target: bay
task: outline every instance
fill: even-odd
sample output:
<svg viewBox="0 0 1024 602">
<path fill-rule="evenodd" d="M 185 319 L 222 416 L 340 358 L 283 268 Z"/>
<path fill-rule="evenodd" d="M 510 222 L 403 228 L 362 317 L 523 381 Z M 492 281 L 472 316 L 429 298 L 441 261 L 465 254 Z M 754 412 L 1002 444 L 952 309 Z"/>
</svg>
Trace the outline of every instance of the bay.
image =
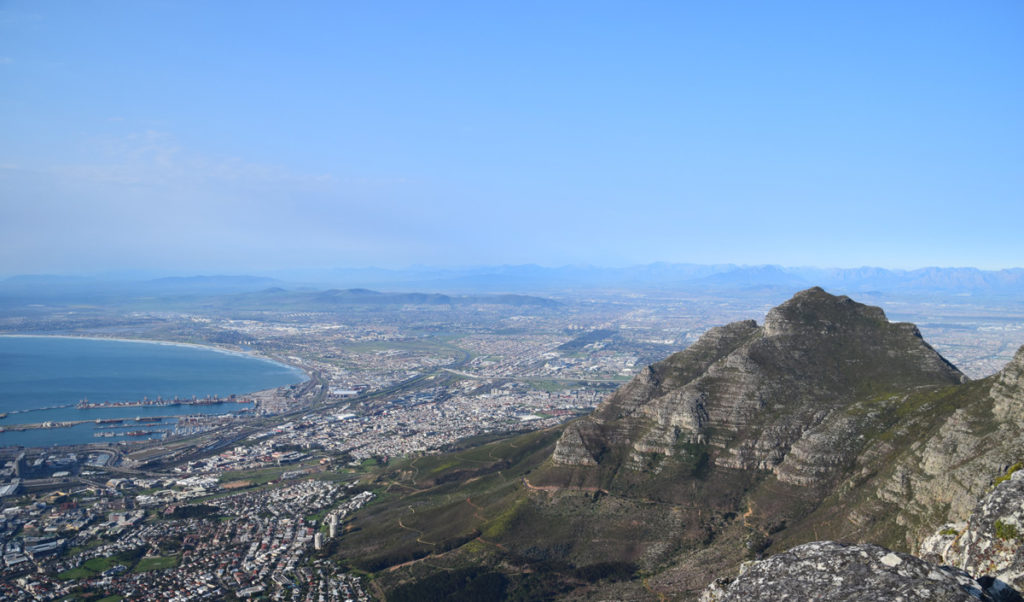
<svg viewBox="0 0 1024 602">
<path fill-rule="evenodd" d="M 122 340 L 17 335 L 0 337 L 0 414 L 7 413 L 0 426 L 31 423 L 202 414 L 219 414 L 253 407 L 249 404 L 236 404 L 124 407 L 80 409 L 74 406 L 84 398 L 91 402 L 129 402 L 160 397 L 164 399 L 238 395 L 302 382 L 307 376 L 299 369 L 262 358 L 199 346 Z M 123 432 L 112 429 L 105 431 L 122 433 L 112 438 L 95 438 L 93 433 L 102 432 L 93 423 L 67 428 L 0 432 L 0 446 L 42 446 L 60 444 L 107 442 L 124 438 Z"/>
</svg>

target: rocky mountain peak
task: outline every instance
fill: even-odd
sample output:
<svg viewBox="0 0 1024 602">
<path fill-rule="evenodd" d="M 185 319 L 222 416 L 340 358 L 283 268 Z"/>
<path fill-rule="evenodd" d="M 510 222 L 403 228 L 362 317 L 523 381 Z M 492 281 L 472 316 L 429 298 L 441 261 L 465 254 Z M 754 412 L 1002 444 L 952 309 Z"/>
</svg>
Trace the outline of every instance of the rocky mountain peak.
<svg viewBox="0 0 1024 602">
<path fill-rule="evenodd" d="M 568 427 L 552 458 L 560 465 L 601 466 L 603 456 L 634 470 L 658 470 L 659 458 L 672 458 L 681 450 L 694 454 L 694 445 L 705 447 L 715 465 L 728 468 L 772 470 L 784 481 L 803 484 L 819 481 L 843 461 L 858 443 L 844 408 L 857 400 L 928 386 L 942 386 L 964 382 L 964 376 L 922 340 L 915 325 L 888 322 L 881 308 L 860 304 L 845 296 L 834 296 L 817 287 L 802 291 L 769 312 L 762 327 L 749 320 L 711 329 L 691 347 L 651 366 L 601 404 L 592 416 Z"/>
<path fill-rule="evenodd" d="M 831 334 L 840 329 L 869 328 L 880 328 L 887 323 L 886 316 L 881 308 L 858 303 L 846 296 L 833 296 L 818 286 L 797 293 L 789 300 L 768 312 L 765 319 L 764 328 L 766 336 L 801 334 Z"/>
</svg>

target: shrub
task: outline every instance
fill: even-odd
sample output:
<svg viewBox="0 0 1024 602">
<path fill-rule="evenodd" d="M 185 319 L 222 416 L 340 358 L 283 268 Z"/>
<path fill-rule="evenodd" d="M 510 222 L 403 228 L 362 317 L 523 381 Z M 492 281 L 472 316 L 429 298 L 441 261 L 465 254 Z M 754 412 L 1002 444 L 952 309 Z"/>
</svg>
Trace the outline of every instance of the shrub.
<svg viewBox="0 0 1024 602">
<path fill-rule="evenodd" d="M 1024 463 L 1019 462 L 1012 465 L 1003 475 L 996 478 L 993 483 L 993 487 L 997 486 L 1001 483 L 1009 479 L 1012 475 L 1014 473 L 1024 467 Z"/>
<path fill-rule="evenodd" d="M 1019 532 L 1016 526 L 1010 523 L 1003 522 L 1001 519 L 997 519 L 994 524 L 995 535 L 1002 540 L 1016 540 L 1021 539 Z"/>
</svg>

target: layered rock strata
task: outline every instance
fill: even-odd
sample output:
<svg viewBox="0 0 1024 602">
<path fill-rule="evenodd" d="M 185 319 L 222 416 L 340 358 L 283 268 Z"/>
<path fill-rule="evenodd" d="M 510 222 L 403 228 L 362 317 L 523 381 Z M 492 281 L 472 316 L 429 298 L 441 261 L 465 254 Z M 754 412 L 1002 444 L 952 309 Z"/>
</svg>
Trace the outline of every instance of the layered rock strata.
<svg viewBox="0 0 1024 602">
<path fill-rule="evenodd" d="M 657 465 L 657 457 L 669 457 L 683 444 L 710 446 L 716 467 L 774 471 L 781 481 L 803 485 L 824 479 L 860 452 L 852 423 L 842 410 L 856 400 L 920 387 L 943 386 L 964 382 L 967 378 L 923 341 L 915 325 L 889 322 L 880 308 L 868 306 L 812 287 L 770 311 L 761 327 L 751 320 L 712 329 L 690 348 L 652 365 L 598 407 L 590 417 L 568 426 L 552 457 L 556 464 L 582 466 L 599 465 L 610 450 L 626 450 L 625 467 L 641 471 Z"/>
</svg>

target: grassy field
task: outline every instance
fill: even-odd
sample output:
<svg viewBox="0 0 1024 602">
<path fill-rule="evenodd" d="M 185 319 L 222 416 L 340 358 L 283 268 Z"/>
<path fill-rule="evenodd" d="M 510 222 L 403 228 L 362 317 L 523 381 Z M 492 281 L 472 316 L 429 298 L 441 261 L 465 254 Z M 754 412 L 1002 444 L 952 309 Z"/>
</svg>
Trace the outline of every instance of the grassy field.
<svg viewBox="0 0 1024 602">
<path fill-rule="evenodd" d="M 96 573 L 81 566 L 59 573 L 58 578 L 62 580 L 83 579 L 94 577 L 97 573 Z"/>
<path fill-rule="evenodd" d="M 153 557 L 143 557 L 134 568 L 132 572 L 139 573 L 154 570 L 173 568 L 177 566 L 180 562 L 180 557 L 177 555 L 169 555 L 171 556 Z"/>
<path fill-rule="evenodd" d="M 119 563 L 114 557 L 102 557 L 100 558 L 91 558 L 82 565 L 87 569 L 96 572 L 101 572 L 109 569 Z"/>
<path fill-rule="evenodd" d="M 283 472 L 297 469 L 292 465 L 291 467 L 274 467 L 250 470 L 230 471 L 223 473 L 219 479 L 221 483 L 237 481 L 248 481 L 253 485 L 261 485 L 279 479 Z"/>
<path fill-rule="evenodd" d="M 80 579 L 85 579 L 94 577 L 111 568 L 118 565 L 123 565 L 127 568 L 130 569 L 136 565 L 144 552 L 144 548 L 138 548 L 132 551 L 121 552 L 112 556 L 92 558 L 86 561 L 78 567 L 63 572 L 57 575 L 60 580 Z"/>
</svg>

